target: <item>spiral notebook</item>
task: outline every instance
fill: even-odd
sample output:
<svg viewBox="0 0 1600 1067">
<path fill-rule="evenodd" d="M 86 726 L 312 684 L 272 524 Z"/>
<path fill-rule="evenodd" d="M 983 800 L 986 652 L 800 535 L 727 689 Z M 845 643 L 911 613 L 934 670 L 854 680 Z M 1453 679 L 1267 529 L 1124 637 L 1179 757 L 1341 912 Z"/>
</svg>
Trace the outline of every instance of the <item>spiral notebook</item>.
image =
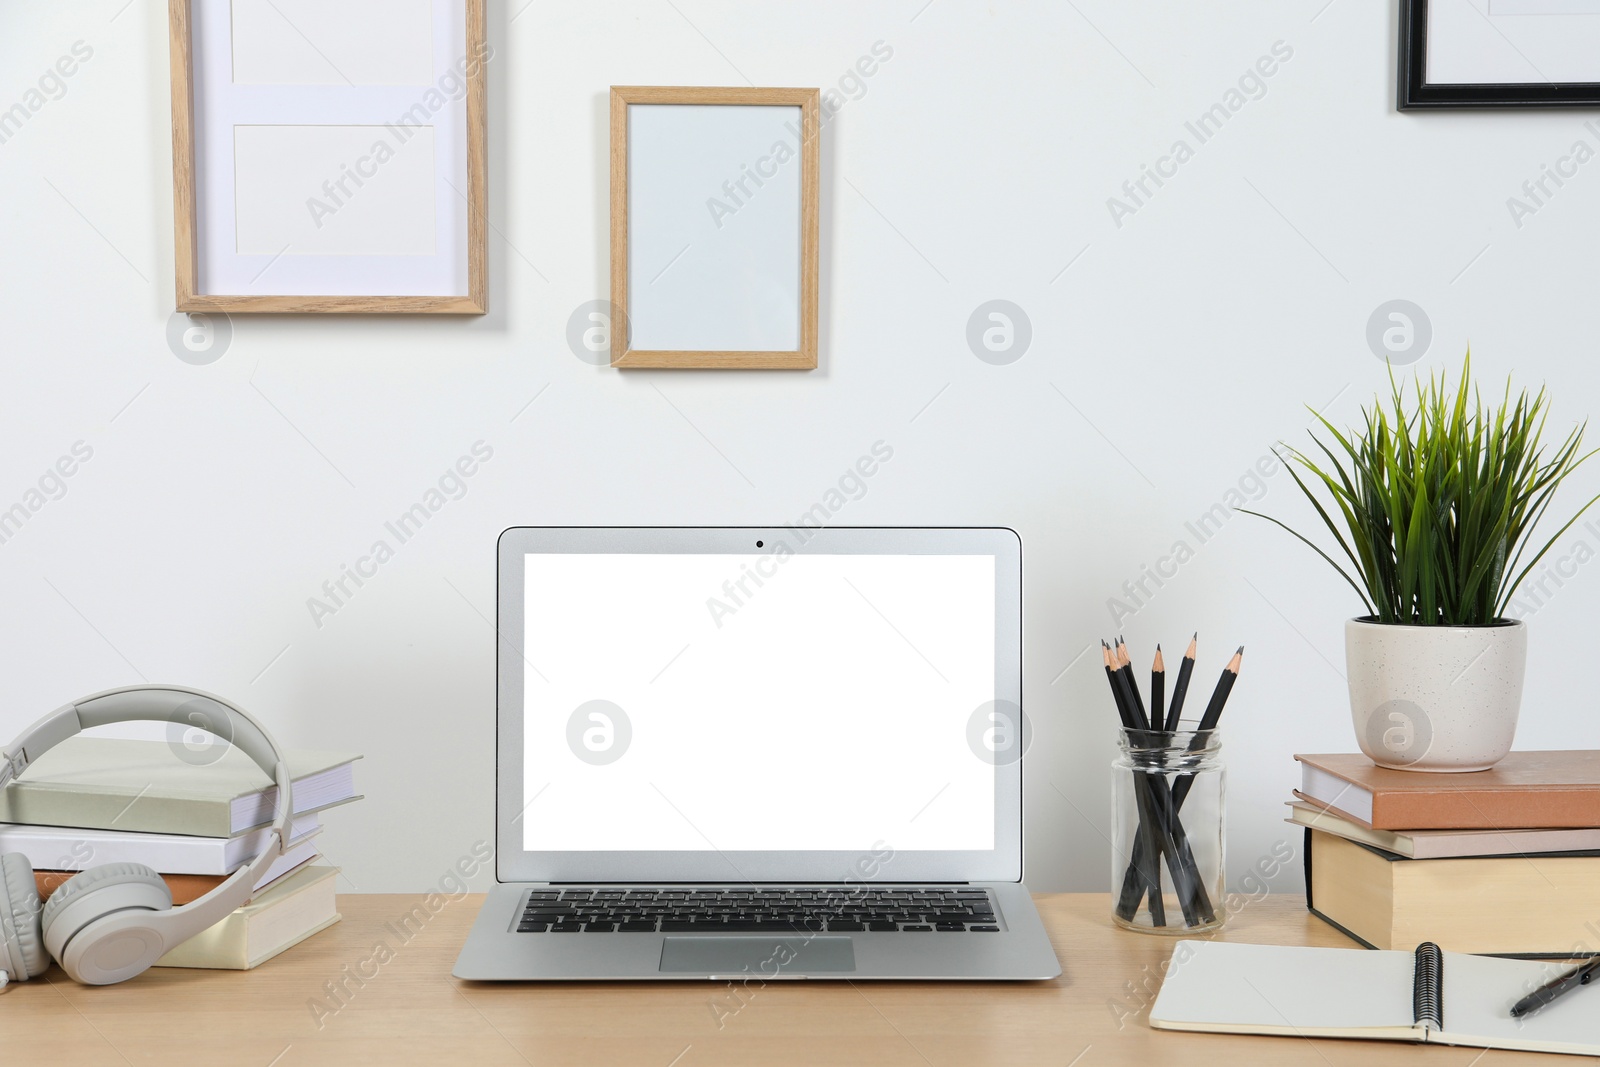
<svg viewBox="0 0 1600 1067">
<path fill-rule="evenodd" d="M 1444 952 L 1429 942 L 1412 952 L 1266 946 L 1185 940 L 1177 943 L 1166 978 L 1149 1017 L 1151 1027 L 1169 1030 L 1384 1040 L 1585 1055 L 1600 1055 L 1600 989 L 1573 991 L 1529 1016 L 1515 1020 L 1509 1014 L 1512 1004 L 1572 966 L 1563 962 L 1514 960 Z"/>
</svg>

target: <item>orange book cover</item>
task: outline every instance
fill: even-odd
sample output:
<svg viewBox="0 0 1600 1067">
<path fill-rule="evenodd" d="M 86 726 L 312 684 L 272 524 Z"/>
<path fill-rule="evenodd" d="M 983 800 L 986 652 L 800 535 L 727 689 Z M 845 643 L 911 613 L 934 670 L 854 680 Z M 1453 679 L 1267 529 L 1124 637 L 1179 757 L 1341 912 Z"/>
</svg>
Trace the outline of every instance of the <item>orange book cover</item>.
<svg viewBox="0 0 1600 1067">
<path fill-rule="evenodd" d="M 1368 828 L 1388 830 L 1475 830 L 1600 827 L 1600 752 L 1590 750 L 1513 752 L 1490 770 L 1461 773 L 1432 773 L 1381 768 L 1360 754 L 1315 754 L 1294 756 L 1302 764 L 1303 782 L 1297 796 Z"/>
<path fill-rule="evenodd" d="M 214 889 L 225 880 L 225 876 L 217 876 L 182 874 L 166 874 L 161 876 L 169 888 L 175 907 L 190 903 Z M 41 870 L 35 872 L 35 880 L 41 902 L 45 900 L 62 884 L 80 872 Z M 258 887 L 257 894 L 276 884 L 294 871 L 287 871 L 271 882 Z"/>
<path fill-rule="evenodd" d="M 176 874 L 161 875 L 171 892 L 174 907 L 192 902 L 221 884 L 225 877 L 215 876 Z M 44 901 L 60 886 L 79 872 L 41 870 L 34 872 L 40 900 Z"/>
</svg>

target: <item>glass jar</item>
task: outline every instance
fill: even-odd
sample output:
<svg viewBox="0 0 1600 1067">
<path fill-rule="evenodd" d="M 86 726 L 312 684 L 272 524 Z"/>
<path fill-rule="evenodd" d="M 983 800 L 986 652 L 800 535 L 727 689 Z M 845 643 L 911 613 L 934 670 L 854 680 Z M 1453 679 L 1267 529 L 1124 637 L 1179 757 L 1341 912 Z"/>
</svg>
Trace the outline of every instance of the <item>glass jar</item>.
<svg viewBox="0 0 1600 1067">
<path fill-rule="evenodd" d="M 1123 728 L 1119 733 L 1119 753 L 1113 764 L 1112 895 L 1114 921 L 1120 926 L 1142 932 L 1183 935 L 1220 928 L 1225 918 L 1225 865 L 1224 848 L 1225 776 L 1218 730 L 1140 730 Z"/>
</svg>

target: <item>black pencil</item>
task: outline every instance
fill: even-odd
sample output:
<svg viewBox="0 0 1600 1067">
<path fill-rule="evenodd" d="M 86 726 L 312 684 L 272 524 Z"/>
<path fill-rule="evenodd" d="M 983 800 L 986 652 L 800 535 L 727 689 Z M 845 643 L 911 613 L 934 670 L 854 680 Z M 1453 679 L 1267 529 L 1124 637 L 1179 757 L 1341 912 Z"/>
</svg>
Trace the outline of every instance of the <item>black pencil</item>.
<svg viewBox="0 0 1600 1067">
<path fill-rule="evenodd" d="M 1241 667 L 1244 646 L 1241 645 L 1222 672 L 1216 687 L 1189 746 L 1190 751 L 1204 747 L 1209 740 L 1208 733 L 1216 729 Z M 1172 787 L 1172 797 L 1175 809 L 1180 809 L 1195 780 L 1193 775 L 1183 775 Z"/>
<path fill-rule="evenodd" d="M 1195 662 L 1197 651 L 1197 632 L 1189 644 L 1181 663 L 1173 692 L 1171 705 L 1166 717 L 1165 728 L 1169 733 L 1177 730 Z"/>
<path fill-rule="evenodd" d="M 1125 687 L 1125 695 L 1129 699 L 1134 718 L 1134 728 L 1145 731 L 1150 730 L 1150 722 L 1131 667 L 1131 659 L 1124 641 L 1119 636 L 1116 654 L 1119 672 L 1123 679 Z"/>
<path fill-rule="evenodd" d="M 1132 721 L 1130 712 L 1124 700 L 1115 672 L 1114 659 L 1110 646 L 1102 639 L 1103 658 L 1106 674 L 1119 718 L 1125 728 L 1132 729 Z"/>
<path fill-rule="evenodd" d="M 1148 732 L 1148 722 L 1137 685 L 1132 676 L 1131 668 L 1127 663 L 1127 653 L 1125 648 L 1119 648 L 1118 655 L 1119 665 L 1113 677 L 1119 688 L 1129 715 L 1128 729 L 1140 732 Z"/>
<path fill-rule="evenodd" d="M 1157 644 L 1151 674 L 1151 692 L 1150 717 L 1153 728 L 1163 729 L 1162 717 L 1165 700 L 1165 667 L 1160 644 Z"/>
<path fill-rule="evenodd" d="M 1126 921 L 1131 921 L 1145 895 L 1149 895 L 1152 924 L 1166 926 L 1166 917 L 1160 883 L 1160 859 L 1163 849 L 1155 836 L 1158 832 L 1153 800 L 1141 775 L 1135 773 L 1134 784 L 1138 823 L 1132 865 L 1117 906 L 1118 914 Z M 1134 730 L 1132 711 L 1110 646 L 1102 639 L 1103 662 L 1118 714 L 1124 728 Z"/>
<path fill-rule="evenodd" d="M 1199 732 L 1209 731 L 1216 727 L 1238 675 L 1241 665 L 1244 646 L 1241 645 L 1223 671 L 1198 727 Z"/>
</svg>

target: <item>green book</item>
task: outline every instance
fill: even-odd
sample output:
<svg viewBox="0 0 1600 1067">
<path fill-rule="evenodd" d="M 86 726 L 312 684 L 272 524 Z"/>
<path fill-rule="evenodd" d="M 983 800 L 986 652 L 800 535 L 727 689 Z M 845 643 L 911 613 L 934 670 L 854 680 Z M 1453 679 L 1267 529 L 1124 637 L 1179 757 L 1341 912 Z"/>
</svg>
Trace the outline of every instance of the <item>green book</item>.
<svg viewBox="0 0 1600 1067">
<path fill-rule="evenodd" d="M 0 794 L 0 822 L 229 838 L 271 823 L 278 789 L 247 755 L 230 746 L 211 762 L 202 762 L 163 741 L 113 739 L 80 735 L 68 739 L 38 758 Z M 312 750 L 289 750 L 284 754 L 292 776 L 295 814 L 306 814 L 356 799 L 353 765 L 359 755 Z"/>
</svg>

